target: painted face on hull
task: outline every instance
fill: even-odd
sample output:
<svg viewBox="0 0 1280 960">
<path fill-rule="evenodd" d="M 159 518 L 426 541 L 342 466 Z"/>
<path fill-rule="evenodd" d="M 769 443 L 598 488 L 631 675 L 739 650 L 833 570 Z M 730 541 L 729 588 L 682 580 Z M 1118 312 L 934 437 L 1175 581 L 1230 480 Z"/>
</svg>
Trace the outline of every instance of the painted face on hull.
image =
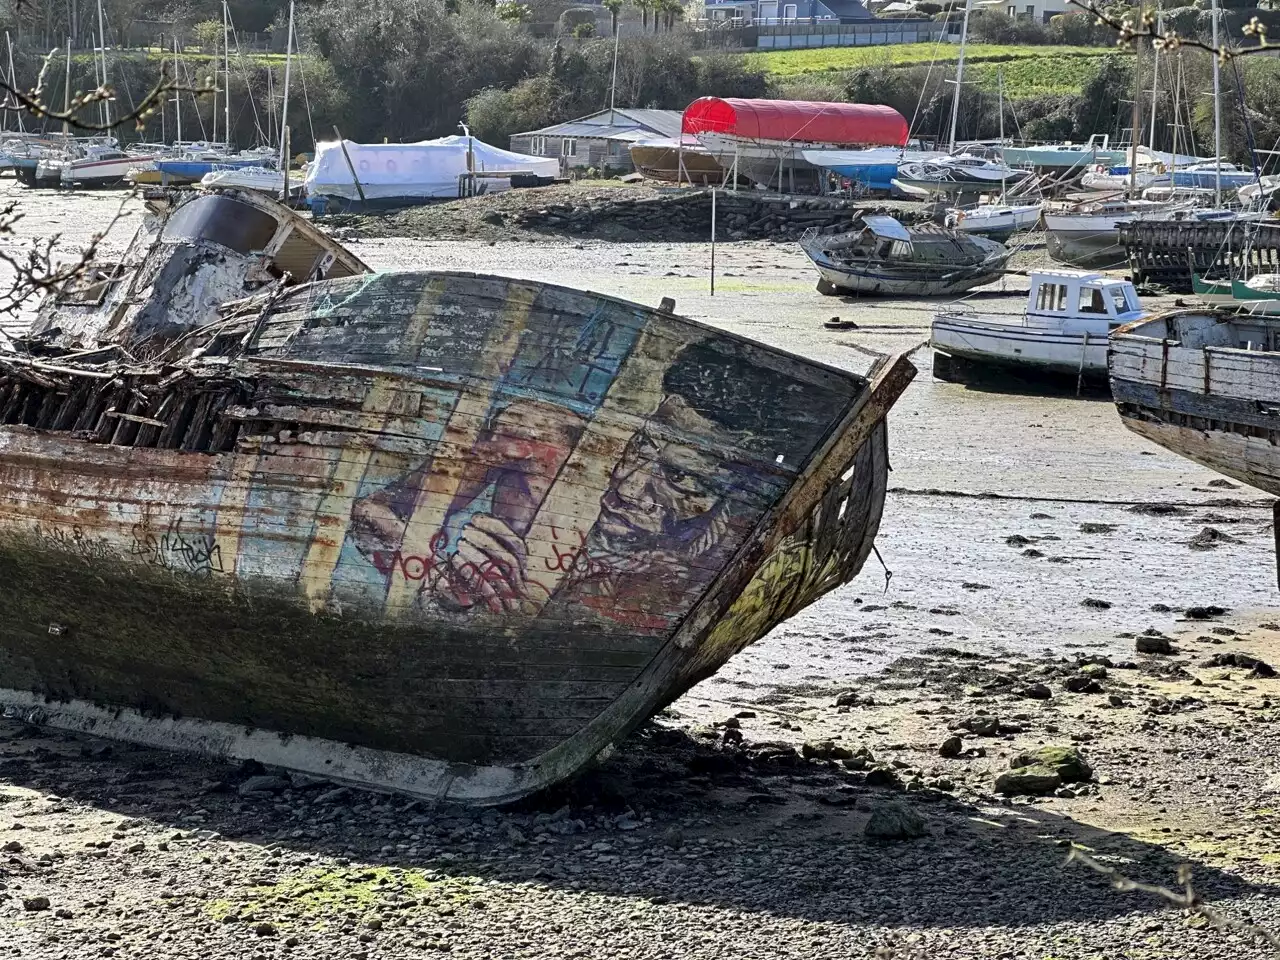
<svg viewBox="0 0 1280 960">
<path fill-rule="evenodd" d="M 734 487 L 733 469 L 689 444 L 663 436 L 665 426 L 704 437 L 716 435 L 716 426 L 693 410 L 678 396 L 666 397 L 655 414 L 631 440 L 611 474 L 609 488 L 601 499 L 596 534 L 604 547 L 613 552 L 642 553 L 651 550 L 680 554 L 704 542 L 714 521 L 725 512 L 725 494 Z"/>
</svg>

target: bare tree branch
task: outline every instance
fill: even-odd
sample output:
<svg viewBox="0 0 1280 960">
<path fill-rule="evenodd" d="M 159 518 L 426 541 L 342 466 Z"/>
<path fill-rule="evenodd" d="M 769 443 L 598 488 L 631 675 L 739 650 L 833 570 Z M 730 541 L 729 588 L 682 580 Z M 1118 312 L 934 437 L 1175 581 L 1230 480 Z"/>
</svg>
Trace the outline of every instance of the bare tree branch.
<svg viewBox="0 0 1280 960">
<path fill-rule="evenodd" d="M 1202 50 L 1217 55 L 1223 63 L 1230 59 L 1266 52 L 1274 49 L 1267 41 L 1267 27 L 1255 16 L 1242 29 L 1243 36 L 1256 40 L 1256 45 L 1234 49 L 1224 43 L 1216 47 L 1199 39 L 1182 37 L 1174 31 L 1166 31 L 1158 29 L 1156 14 L 1150 10 L 1142 10 L 1137 23 L 1130 16 L 1118 19 L 1101 9 L 1094 0 L 1068 0 L 1068 3 L 1095 17 L 1096 24 L 1108 26 L 1118 32 L 1117 46 L 1131 48 L 1138 40 L 1149 39 L 1154 47 L 1163 51 L 1170 51 L 1185 47 Z"/>
<path fill-rule="evenodd" d="M 33 242 L 20 254 L 14 254 L 0 247 L 0 263 L 9 266 L 14 274 L 6 289 L 0 289 L 0 314 L 13 313 L 34 297 L 56 292 L 76 283 L 87 285 L 96 280 L 88 272 L 89 265 L 95 260 L 101 242 L 125 214 L 128 203 L 137 194 L 132 190 L 123 197 L 115 213 L 104 228 L 94 233 L 73 262 L 55 264 L 54 253 L 62 234 L 55 234 Z M 0 240 L 17 238 L 15 228 L 24 216 L 18 209 L 18 201 L 10 201 L 0 208 Z"/>
<path fill-rule="evenodd" d="M 1163 899 L 1175 906 L 1199 915 L 1217 928 L 1241 934 L 1264 943 L 1280 954 L 1280 936 L 1264 928 L 1224 916 L 1204 902 L 1193 888 L 1190 865 L 1184 864 L 1178 868 L 1178 881 L 1183 890 L 1177 891 L 1166 887 L 1139 882 L 1126 877 L 1113 868 L 1093 859 L 1079 847 L 1072 845 L 1065 863 L 1077 862 L 1108 878 L 1113 889 L 1126 892 L 1135 891 L 1147 893 Z"/>
<path fill-rule="evenodd" d="M 129 113 L 105 123 L 91 120 L 81 115 L 86 108 L 117 99 L 115 89 L 109 85 L 100 86 L 93 90 L 75 93 L 65 110 L 54 109 L 45 99 L 47 80 L 51 67 L 61 51 L 53 50 L 44 59 L 34 88 L 25 92 L 12 86 L 0 76 L 0 94 L 4 99 L 0 105 L 0 109 L 23 110 L 38 118 L 63 123 L 83 131 L 104 132 L 131 124 L 138 130 L 161 108 L 171 93 L 186 93 L 201 96 L 219 92 L 211 79 L 197 86 L 179 84 L 172 75 L 170 63 L 162 64 L 159 79 L 155 85 Z"/>
</svg>

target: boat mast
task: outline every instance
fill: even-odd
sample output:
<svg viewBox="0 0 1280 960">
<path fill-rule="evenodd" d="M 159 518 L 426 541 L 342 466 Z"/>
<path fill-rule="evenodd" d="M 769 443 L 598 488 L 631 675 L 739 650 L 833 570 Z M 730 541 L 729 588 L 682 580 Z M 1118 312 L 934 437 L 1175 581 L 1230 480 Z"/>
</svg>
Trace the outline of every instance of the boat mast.
<svg viewBox="0 0 1280 960">
<path fill-rule="evenodd" d="M 294 35 L 294 1 L 290 0 L 290 12 L 287 36 L 284 86 L 281 123 L 280 128 L 280 165 L 283 175 L 283 199 L 287 204 L 289 197 L 289 140 L 287 120 L 291 77 L 291 66 Z"/>
<path fill-rule="evenodd" d="M 229 150 L 231 146 L 230 84 L 231 80 L 229 52 L 230 41 L 229 22 L 227 0 L 223 0 L 222 7 L 224 43 L 224 76 L 226 87 L 224 91 L 224 120 L 225 136 Z"/>
<path fill-rule="evenodd" d="M 1212 0 L 1211 11 L 1212 23 L 1214 121 L 1215 183 L 1215 207 L 1221 207 L 1221 167 L 1222 161 L 1221 128 L 1220 75 L 1219 34 L 1218 26 L 1219 14 L 1218 0 Z"/>
<path fill-rule="evenodd" d="M 181 94 L 181 90 L 175 90 L 176 124 L 176 134 L 175 145 L 182 143 L 182 127 Z M 173 40 L 175 66 L 174 67 L 174 74 L 175 84 L 180 85 L 178 77 L 181 61 L 179 55 L 178 41 L 176 31 Z"/>
<path fill-rule="evenodd" d="M 102 1 L 97 0 L 98 34 L 101 45 L 101 86 L 106 87 L 108 80 L 107 73 L 106 42 Z M 105 99 L 102 101 L 105 121 L 105 126 L 110 127 L 111 123 L 110 101 Z"/>
<path fill-rule="evenodd" d="M 8 51 L 8 82 L 11 89 L 17 91 L 16 72 L 15 72 L 12 49 L 12 42 L 10 32 L 6 29 L 6 43 Z M 22 110 L 14 110 L 18 123 L 18 128 L 19 132 L 24 132 L 22 114 Z M 10 98 L 6 98 L 6 105 L 4 121 L 4 127 L 8 130 L 8 116 L 9 110 L 7 106 Z"/>
<path fill-rule="evenodd" d="M 94 84 L 96 89 L 101 89 L 103 82 L 100 75 L 100 63 L 98 55 L 99 46 L 95 35 L 91 30 L 91 42 L 93 54 Z M 105 111 L 105 102 L 100 100 L 98 103 L 98 117 L 99 121 L 103 126 L 107 126 L 107 119 Z"/>
<path fill-rule="evenodd" d="M 1156 136 L 1157 104 L 1160 56 L 1160 47 L 1153 43 L 1153 75 L 1151 101 L 1150 135 L 1148 145 L 1153 152 L 1156 148 Z M 1157 33 L 1163 35 L 1163 12 L 1158 6 L 1157 13 L 1157 24 L 1156 29 Z"/>
<path fill-rule="evenodd" d="M 1001 203 L 1007 203 L 1007 173 L 1008 167 L 1003 158 L 1004 137 L 1003 94 L 1003 69 L 1001 65 L 998 69 L 999 122 L 999 135 L 1001 162 L 1002 169 L 1001 174 Z"/>
<path fill-rule="evenodd" d="M 64 90 L 64 106 L 63 108 L 64 116 L 69 118 L 70 104 L 71 62 L 71 38 L 68 36 L 66 47 L 67 51 Z M 70 132 L 69 119 L 64 119 L 63 128 L 64 139 L 69 137 Z"/>
<path fill-rule="evenodd" d="M 949 142 L 949 152 L 954 153 L 956 146 L 958 115 L 960 100 L 968 26 L 973 0 L 966 0 L 962 28 L 962 34 L 959 49 L 951 118 Z"/>
<path fill-rule="evenodd" d="M 1141 38 L 1137 36 L 1134 40 L 1135 63 L 1134 70 L 1134 91 L 1131 118 L 1130 177 L 1130 187 L 1129 191 L 1130 199 L 1136 199 L 1138 195 L 1137 180 L 1137 151 L 1141 121 L 1140 100 L 1142 88 L 1141 79 Z"/>
</svg>

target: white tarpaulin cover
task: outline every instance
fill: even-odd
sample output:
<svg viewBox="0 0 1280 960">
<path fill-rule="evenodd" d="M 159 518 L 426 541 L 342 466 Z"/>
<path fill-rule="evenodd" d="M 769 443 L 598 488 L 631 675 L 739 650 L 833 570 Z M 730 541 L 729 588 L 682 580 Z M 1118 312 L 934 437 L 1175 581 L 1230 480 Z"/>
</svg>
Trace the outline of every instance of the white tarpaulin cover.
<svg viewBox="0 0 1280 960">
<path fill-rule="evenodd" d="M 412 144 L 361 144 L 343 141 L 366 198 L 372 200 L 403 198 L 452 198 L 458 196 L 459 177 L 467 172 L 468 137 L 456 135 Z M 317 144 L 315 158 L 305 178 L 308 195 L 329 195 L 354 200 L 360 198 L 339 142 L 331 141 Z M 558 159 L 522 155 L 470 138 L 474 173 L 524 173 L 547 177 L 559 176 Z M 500 186 L 491 180 L 486 186 L 490 191 Z"/>
</svg>

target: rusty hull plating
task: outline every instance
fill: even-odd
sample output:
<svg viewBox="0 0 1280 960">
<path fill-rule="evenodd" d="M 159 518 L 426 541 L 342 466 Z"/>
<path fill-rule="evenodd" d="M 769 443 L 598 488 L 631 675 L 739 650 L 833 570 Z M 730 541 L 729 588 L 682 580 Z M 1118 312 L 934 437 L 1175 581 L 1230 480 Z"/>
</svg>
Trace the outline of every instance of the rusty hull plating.
<svg viewBox="0 0 1280 960">
<path fill-rule="evenodd" d="M 915 373 L 906 357 L 879 360 L 866 379 L 782 353 L 660 310 L 547 284 L 463 273 L 375 273 L 285 208 L 247 193 L 200 194 L 150 218 L 120 264 L 97 264 L 88 278 L 45 304 L 31 336 L 0 359 L 0 703 L 29 720 L 162 746 L 258 760 L 339 780 L 462 802 L 506 802 L 565 778 L 782 620 L 857 573 L 870 552 L 882 511 L 888 464 L 885 414 Z"/>
</svg>

